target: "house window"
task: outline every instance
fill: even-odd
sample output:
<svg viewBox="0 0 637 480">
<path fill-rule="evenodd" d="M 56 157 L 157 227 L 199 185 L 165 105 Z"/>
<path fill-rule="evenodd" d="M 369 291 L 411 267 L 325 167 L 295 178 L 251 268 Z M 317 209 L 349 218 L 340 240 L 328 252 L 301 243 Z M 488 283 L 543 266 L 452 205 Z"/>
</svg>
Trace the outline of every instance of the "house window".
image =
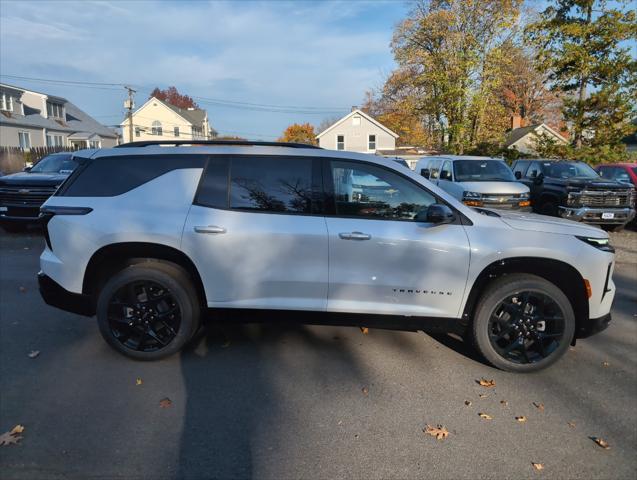
<svg viewBox="0 0 637 480">
<path fill-rule="evenodd" d="M 178 126 L 175 126 L 174 129 L 174 135 L 175 137 L 179 137 L 180 135 L 180 131 Z"/>
<path fill-rule="evenodd" d="M 13 111 L 13 99 L 10 95 L 6 95 L 4 92 L 1 97 L 0 109 L 4 111 Z"/>
<path fill-rule="evenodd" d="M 140 137 L 140 129 L 139 127 L 135 127 L 135 135 L 136 137 Z"/>
<path fill-rule="evenodd" d="M 368 150 L 373 151 L 377 150 L 376 149 L 376 135 L 371 134 L 369 135 L 368 136 Z"/>
<path fill-rule="evenodd" d="M 361 122 L 361 117 L 359 116 L 356 116 L 352 117 L 352 125 L 355 126 L 360 126 Z"/>
<path fill-rule="evenodd" d="M 50 117 L 58 118 L 62 119 L 64 117 L 63 106 L 62 104 L 50 102 L 47 102 L 47 116 Z"/>
<path fill-rule="evenodd" d="M 19 142 L 20 148 L 25 149 L 31 149 L 30 134 L 29 132 L 19 132 L 18 134 L 19 138 Z"/>
<path fill-rule="evenodd" d="M 99 149 L 100 147 L 100 141 L 98 140 L 93 140 L 89 141 L 89 148 L 94 149 Z"/>
<path fill-rule="evenodd" d="M 344 135 L 337 135 L 337 150 L 345 150 L 345 139 Z"/>
<path fill-rule="evenodd" d="M 63 146 L 63 137 L 64 136 L 60 135 L 47 134 L 46 139 L 46 143 L 48 147 L 59 147 Z"/>
<path fill-rule="evenodd" d="M 152 123 L 152 127 L 151 131 L 152 135 L 156 135 L 161 136 L 163 133 L 162 126 L 160 122 L 159 121 L 155 121 Z"/>
</svg>

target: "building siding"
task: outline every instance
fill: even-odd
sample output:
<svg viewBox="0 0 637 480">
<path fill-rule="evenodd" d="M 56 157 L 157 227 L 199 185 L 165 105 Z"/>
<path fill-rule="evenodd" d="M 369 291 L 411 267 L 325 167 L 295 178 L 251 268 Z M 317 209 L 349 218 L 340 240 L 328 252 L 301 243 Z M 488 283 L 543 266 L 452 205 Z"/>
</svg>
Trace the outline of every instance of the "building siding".
<svg viewBox="0 0 637 480">
<path fill-rule="evenodd" d="M 379 150 L 393 150 L 396 146 L 396 138 L 366 118 L 361 115 L 354 115 L 330 129 L 323 135 L 319 139 L 319 146 L 326 149 L 337 150 L 337 137 L 343 134 L 345 141 L 345 146 L 344 150 L 348 151 L 364 153 L 374 153 Z M 376 135 L 376 147 L 373 151 L 368 148 L 368 141 L 369 135 Z"/>
</svg>

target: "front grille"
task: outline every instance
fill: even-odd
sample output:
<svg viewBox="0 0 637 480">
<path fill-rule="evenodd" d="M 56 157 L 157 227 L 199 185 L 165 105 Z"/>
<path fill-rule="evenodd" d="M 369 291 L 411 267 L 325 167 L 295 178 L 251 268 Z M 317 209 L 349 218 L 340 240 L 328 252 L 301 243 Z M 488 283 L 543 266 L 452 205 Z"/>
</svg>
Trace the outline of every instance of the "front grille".
<svg viewBox="0 0 637 480">
<path fill-rule="evenodd" d="M 521 198 L 521 194 L 483 194 L 480 200 L 482 201 L 483 205 L 494 208 L 513 209 L 519 208 L 519 203 L 522 201 L 528 201 L 528 198 Z"/>
<path fill-rule="evenodd" d="M 55 192 L 57 187 L 23 186 L 0 186 L 0 205 L 15 206 L 26 206 L 39 207 Z"/>
<path fill-rule="evenodd" d="M 630 190 L 616 191 L 598 191 L 584 190 L 580 192 L 570 192 L 568 205 L 598 208 L 609 207 L 632 207 L 634 204 L 634 191 Z"/>
</svg>

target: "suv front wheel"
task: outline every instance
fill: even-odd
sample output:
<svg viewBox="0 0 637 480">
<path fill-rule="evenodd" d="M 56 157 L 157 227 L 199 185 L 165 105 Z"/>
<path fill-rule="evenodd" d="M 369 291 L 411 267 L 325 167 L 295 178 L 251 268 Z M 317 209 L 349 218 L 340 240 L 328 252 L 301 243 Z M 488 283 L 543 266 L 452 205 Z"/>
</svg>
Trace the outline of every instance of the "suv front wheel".
<svg viewBox="0 0 637 480">
<path fill-rule="evenodd" d="M 97 318 L 100 331 L 105 340 L 115 349 L 129 357 L 141 360 L 154 360 L 166 357 L 177 352 L 190 340 L 197 330 L 200 319 L 200 306 L 197 294 L 189 275 L 181 268 L 174 264 L 160 261 L 148 261 L 141 263 L 130 265 L 112 276 L 100 291 L 97 304 Z"/>
<path fill-rule="evenodd" d="M 575 329 L 575 316 L 570 302 L 566 296 L 557 286 L 541 277 L 529 274 L 510 274 L 497 279 L 486 289 L 476 308 L 472 330 L 474 343 L 477 349 L 490 364 L 503 370 L 522 373 L 537 371 L 550 365 L 556 361 L 566 352 L 573 338 Z"/>
</svg>

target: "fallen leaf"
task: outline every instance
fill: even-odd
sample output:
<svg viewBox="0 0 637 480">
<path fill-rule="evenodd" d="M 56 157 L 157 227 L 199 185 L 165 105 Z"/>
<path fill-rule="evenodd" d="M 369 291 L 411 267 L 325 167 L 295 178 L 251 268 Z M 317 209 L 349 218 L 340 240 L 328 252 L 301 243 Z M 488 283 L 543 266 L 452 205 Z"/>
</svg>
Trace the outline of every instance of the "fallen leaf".
<svg viewBox="0 0 637 480">
<path fill-rule="evenodd" d="M 167 397 L 161 400 L 160 400 L 159 404 L 161 408 L 168 408 L 172 406 L 172 401 L 168 398 Z"/>
<path fill-rule="evenodd" d="M 435 437 L 438 440 L 444 440 L 449 434 L 449 433 L 446 428 L 441 425 L 438 425 L 435 427 L 428 425 L 425 426 L 427 427 L 423 430 L 425 433 Z"/>
<path fill-rule="evenodd" d="M 533 404 L 538 410 L 543 411 L 544 411 L 544 405 L 543 403 L 539 403 L 533 402 Z"/>
<path fill-rule="evenodd" d="M 501 405 L 506 406 L 508 405 L 508 402 L 505 400 L 501 400 L 500 403 Z"/>
<path fill-rule="evenodd" d="M 481 380 L 476 380 L 477 383 L 482 386 L 485 387 L 489 388 L 497 386 L 494 380 L 488 380 L 484 378 L 479 379 Z"/>
<path fill-rule="evenodd" d="M 516 416 L 515 418 L 518 422 L 523 423 L 527 421 L 525 420 L 527 420 L 525 416 Z"/>
<path fill-rule="evenodd" d="M 362 389 L 362 393 L 366 396 L 368 395 L 369 391 L 368 387 L 363 387 Z"/>
<path fill-rule="evenodd" d="M 24 426 L 17 424 L 9 433 L 12 435 L 19 434 L 23 433 L 24 429 Z"/>
<path fill-rule="evenodd" d="M 369 333 L 369 328 L 367 327 L 360 327 L 361 332 L 366 335 Z"/>
<path fill-rule="evenodd" d="M 576 426 L 575 422 L 569 421 L 571 422 L 567 422 L 567 425 L 572 428 L 575 428 Z"/>
<path fill-rule="evenodd" d="M 472 402 L 468 400 L 465 400 L 464 404 L 467 406 L 471 406 L 472 404 Z"/>
<path fill-rule="evenodd" d="M 136 381 L 136 385 L 138 386 L 143 384 L 143 382 L 141 378 L 137 378 Z"/>
<path fill-rule="evenodd" d="M 539 471 L 544 469 L 544 465 L 540 463 L 536 463 L 532 462 L 532 467 Z"/>
<path fill-rule="evenodd" d="M 609 362 L 605 361 L 602 363 L 603 368 L 604 367 L 608 367 L 610 365 Z"/>
<path fill-rule="evenodd" d="M 479 413 L 479 416 L 484 419 L 489 420 L 493 419 L 492 418 L 491 416 L 485 413 Z"/>
<path fill-rule="evenodd" d="M 5 446 L 18 444 L 22 438 L 21 434 L 24 430 L 24 427 L 21 425 L 16 425 L 13 429 L 0 435 L 0 446 Z"/>
<path fill-rule="evenodd" d="M 40 353 L 40 351 L 36 350 L 32 350 L 32 351 L 28 353 L 28 357 L 32 359 L 38 357 Z"/>
<path fill-rule="evenodd" d="M 26 292 L 26 288 L 22 286 L 20 286 L 19 289 L 20 292 L 22 293 Z"/>
<path fill-rule="evenodd" d="M 596 444 L 604 449 L 610 449 L 610 445 L 604 440 L 600 438 L 596 437 L 591 437 L 591 438 Z"/>
<path fill-rule="evenodd" d="M 489 396 L 486 394 L 479 394 L 478 396 L 481 398 L 486 398 Z"/>
</svg>

